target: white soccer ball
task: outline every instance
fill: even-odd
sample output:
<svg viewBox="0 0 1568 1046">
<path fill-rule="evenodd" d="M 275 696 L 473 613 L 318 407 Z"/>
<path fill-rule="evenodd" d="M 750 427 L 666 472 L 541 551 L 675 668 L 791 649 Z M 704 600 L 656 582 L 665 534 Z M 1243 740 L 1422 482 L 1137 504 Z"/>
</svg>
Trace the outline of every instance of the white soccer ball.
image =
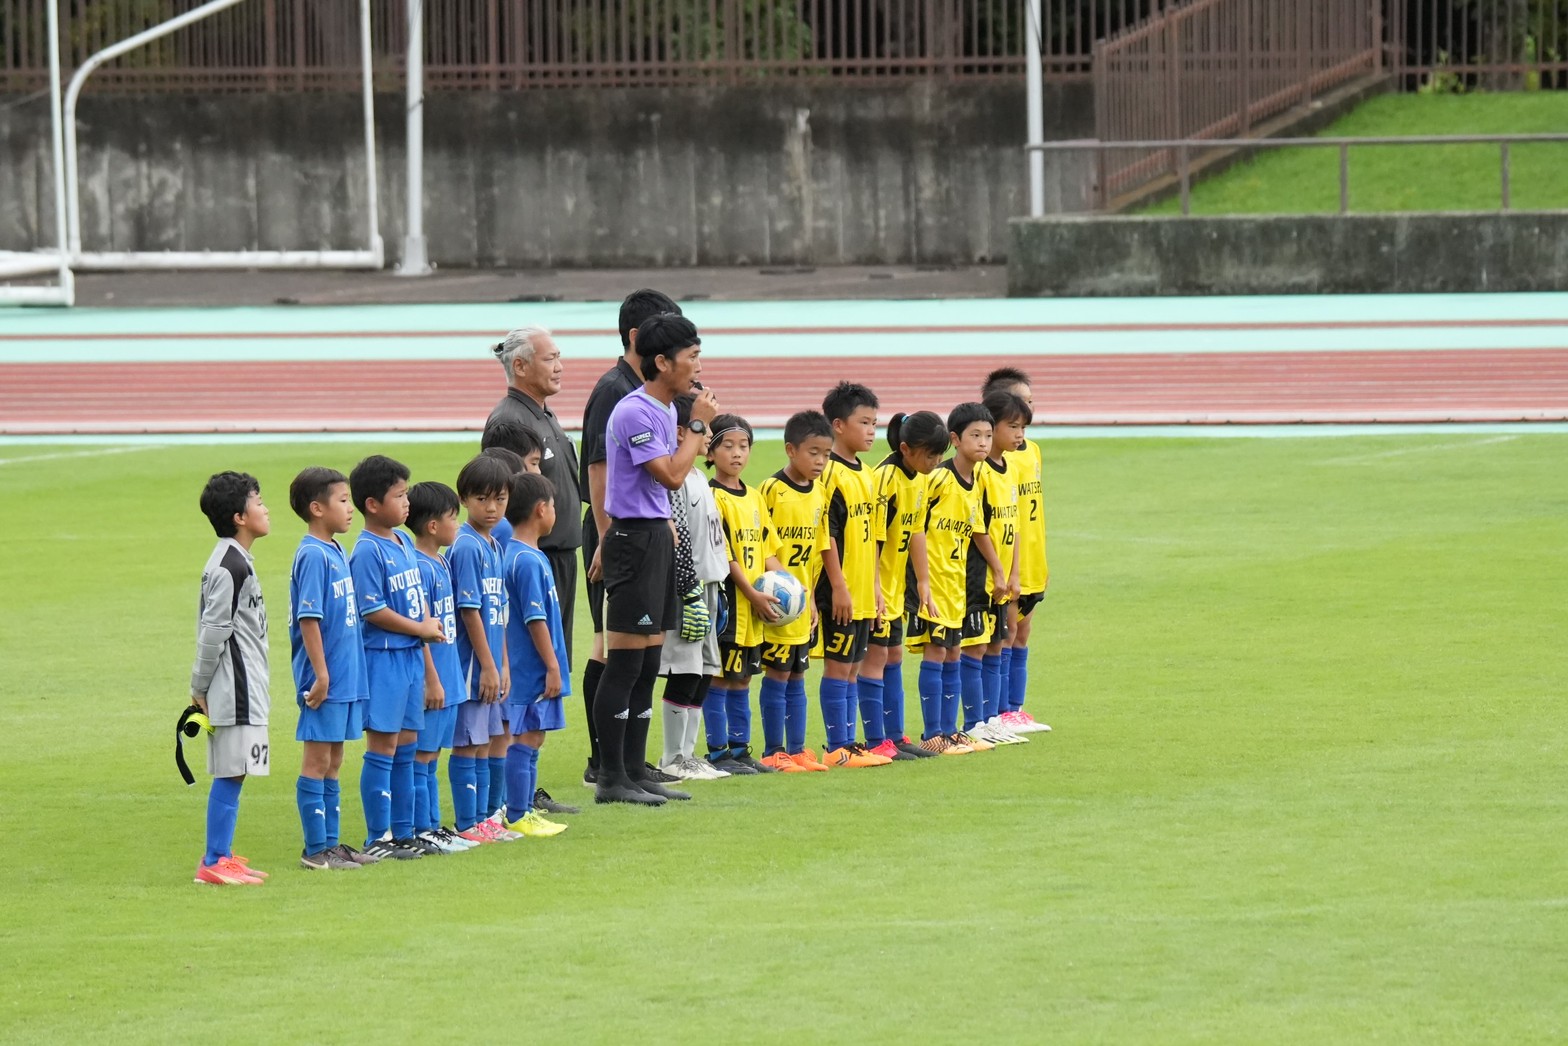
<svg viewBox="0 0 1568 1046">
<path fill-rule="evenodd" d="M 778 618 L 771 624 L 778 625 L 787 624 L 799 618 L 807 609 L 807 593 L 800 581 L 785 570 L 774 570 L 763 574 L 754 581 L 753 586 L 758 592 L 777 598 L 779 602 L 775 608 Z"/>
</svg>

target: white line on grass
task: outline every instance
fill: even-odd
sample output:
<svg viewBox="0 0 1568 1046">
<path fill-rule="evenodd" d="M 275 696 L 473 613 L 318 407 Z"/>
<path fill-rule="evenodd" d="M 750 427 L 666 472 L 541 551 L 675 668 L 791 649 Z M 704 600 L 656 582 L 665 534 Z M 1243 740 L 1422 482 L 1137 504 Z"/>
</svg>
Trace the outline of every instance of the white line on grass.
<svg viewBox="0 0 1568 1046">
<path fill-rule="evenodd" d="M 1319 463 L 1324 465 L 1369 463 L 1384 459 L 1416 453 L 1431 452 L 1473 448 L 1513 441 L 1518 437 L 1512 435 L 1503 435 L 1485 439 L 1416 446 L 1366 454 L 1327 459 Z"/>
<path fill-rule="evenodd" d="M 76 458 L 86 458 L 161 449 L 168 444 L 143 444 L 132 446 L 123 446 L 101 447 L 89 450 L 52 453 L 10 458 L 0 458 L 0 466 Z"/>
</svg>

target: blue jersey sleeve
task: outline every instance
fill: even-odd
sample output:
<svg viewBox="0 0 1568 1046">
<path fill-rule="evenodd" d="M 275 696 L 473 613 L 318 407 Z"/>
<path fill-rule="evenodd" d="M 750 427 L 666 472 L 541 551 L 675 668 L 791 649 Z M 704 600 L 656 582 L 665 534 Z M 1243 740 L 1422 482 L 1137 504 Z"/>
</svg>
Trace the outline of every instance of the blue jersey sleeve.
<svg viewBox="0 0 1568 1046">
<path fill-rule="evenodd" d="M 481 609 L 484 604 L 484 594 L 482 580 L 484 567 L 482 551 L 474 541 L 463 540 L 450 548 L 448 559 L 451 570 L 455 604 L 458 609 Z"/>
<path fill-rule="evenodd" d="M 508 592 L 511 604 L 508 612 L 520 614 L 524 625 L 539 620 L 547 620 L 546 603 L 547 594 L 540 584 L 536 557 L 521 552 L 513 561 Z"/>
<path fill-rule="evenodd" d="M 292 609 L 294 619 L 313 618 L 320 619 L 324 617 L 329 594 L 326 557 L 321 553 L 302 547 L 297 551 L 292 573 L 293 604 Z"/>
<path fill-rule="evenodd" d="M 350 567 L 358 603 L 359 617 L 365 617 L 387 607 L 386 574 L 379 551 L 373 547 L 374 543 L 365 535 L 361 535 L 350 557 Z"/>
</svg>

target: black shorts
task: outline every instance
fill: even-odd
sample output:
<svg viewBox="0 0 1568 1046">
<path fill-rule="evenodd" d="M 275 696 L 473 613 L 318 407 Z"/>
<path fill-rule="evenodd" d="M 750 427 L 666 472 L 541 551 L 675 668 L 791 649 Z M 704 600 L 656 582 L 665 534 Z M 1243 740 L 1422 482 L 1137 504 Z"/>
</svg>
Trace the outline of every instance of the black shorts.
<svg viewBox="0 0 1568 1046">
<path fill-rule="evenodd" d="M 897 647 L 903 644 L 905 626 L 903 618 L 884 620 L 880 627 L 873 627 L 869 636 L 869 644 L 883 647 Z"/>
<path fill-rule="evenodd" d="M 727 681 L 744 681 L 761 670 L 763 646 L 738 646 L 732 643 L 720 643 L 720 677 Z"/>
<path fill-rule="evenodd" d="M 604 619 L 605 585 L 602 579 L 597 581 L 590 580 L 586 582 L 586 591 L 594 633 L 598 634 L 604 632 Z M 586 579 L 596 550 L 599 544 L 597 526 L 590 507 L 584 513 L 582 554 L 583 574 Z"/>
<path fill-rule="evenodd" d="M 820 625 L 822 636 L 823 658 L 831 661 L 853 664 L 864 660 L 868 648 L 870 629 L 873 622 L 868 619 L 857 620 L 846 626 L 835 624 L 830 615 L 822 618 Z"/>
<path fill-rule="evenodd" d="M 1020 617 L 1026 617 L 1043 601 L 1044 592 L 1023 594 L 1019 596 L 1018 603 L 1018 613 Z"/>
<path fill-rule="evenodd" d="M 663 519 L 612 519 L 601 553 L 606 595 L 604 621 L 605 631 L 656 636 L 678 626 L 680 617 L 674 577 L 674 540 L 668 521 Z"/>
<path fill-rule="evenodd" d="M 924 626 L 922 630 L 927 636 L 926 645 L 950 649 L 960 646 L 963 636 L 963 628 L 949 628 L 919 619 L 920 624 Z M 911 633 L 917 635 L 922 633 Z"/>
<path fill-rule="evenodd" d="M 971 607 L 967 610 L 961 630 L 962 639 L 966 641 L 986 637 L 988 633 L 994 633 L 995 625 L 994 608 L 991 604 L 975 607 Z"/>
<path fill-rule="evenodd" d="M 761 649 L 761 667 L 791 674 L 803 673 L 807 670 L 809 663 L 809 654 L 815 639 L 800 644 L 764 643 Z"/>
<path fill-rule="evenodd" d="M 1010 630 L 1008 625 L 1009 611 L 1009 604 L 992 604 L 987 610 L 993 619 L 990 638 L 992 642 L 1009 640 L 1010 636 Z"/>
</svg>

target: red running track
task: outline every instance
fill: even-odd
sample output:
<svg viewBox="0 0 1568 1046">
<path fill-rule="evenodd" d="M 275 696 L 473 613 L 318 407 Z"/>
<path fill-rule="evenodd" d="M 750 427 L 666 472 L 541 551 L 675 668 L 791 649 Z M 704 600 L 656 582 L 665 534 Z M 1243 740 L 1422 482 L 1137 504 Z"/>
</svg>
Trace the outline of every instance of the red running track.
<svg viewBox="0 0 1568 1046">
<path fill-rule="evenodd" d="M 1568 348 L 1045 356 L 851 357 L 829 360 L 706 360 L 703 379 L 718 392 L 723 407 L 743 413 L 757 426 L 778 427 L 794 411 L 820 405 L 824 389 L 842 377 L 863 381 L 878 391 L 884 417 L 897 410 L 932 409 L 942 413 L 975 393 L 979 376 L 1000 364 L 1019 366 L 1033 377 L 1038 422 L 1045 424 L 1335 423 L 1568 420 Z M 502 393 L 493 362 L 429 361 L 358 362 L 0 364 L 0 434 L 382 431 L 477 430 Z M 570 365 L 564 390 L 551 403 L 568 427 L 575 426 L 601 364 Z"/>
</svg>

